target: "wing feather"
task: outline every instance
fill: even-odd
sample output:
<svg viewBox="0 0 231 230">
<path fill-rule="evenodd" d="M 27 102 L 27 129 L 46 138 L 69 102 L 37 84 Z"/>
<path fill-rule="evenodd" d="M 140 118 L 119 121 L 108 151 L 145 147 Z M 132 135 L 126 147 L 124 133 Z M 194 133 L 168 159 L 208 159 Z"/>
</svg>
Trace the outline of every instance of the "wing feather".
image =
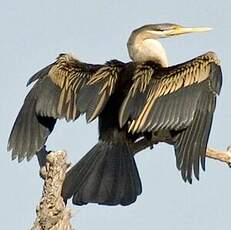
<svg viewBox="0 0 231 230">
<path fill-rule="evenodd" d="M 216 96 L 207 91 L 208 92 L 203 92 L 198 101 L 197 108 L 194 119 L 193 120 L 189 127 L 184 130 L 178 134 L 176 138 L 175 147 L 176 161 L 177 167 L 181 172 L 182 177 L 184 181 L 188 181 L 192 184 L 192 169 L 196 178 L 199 179 L 199 160 L 201 160 L 202 169 L 205 169 L 205 161 L 206 149 L 209 135 L 211 127 L 213 114 L 215 108 Z"/>
<path fill-rule="evenodd" d="M 99 69 L 86 83 L 81 89 L 77 100 L 77 106 L 79 109 L 81 113 L 86 113 L 86 118 L 88 122 L 89 122 L 95 119 L 102 111 L 107 102 L 114 91 L 117 84 L 118 77 L 120 72 L 123 67 L 124 63 L 117 61 L 110 61 L 112 62 L 107 62 L 105 66 Z"/>
<path fill-rule="evenodd" d="M 50 134 L 54 127 L 56 119 L 52 117 L 46 116 L 41 117 L 40 115 L 36 114 L 36 106 L 40 106 L 42 104 L 37 104 L 37 100 L 40 92 L 40 84 L 36 84 L 32 89 L 27 96 L 21 109 L 17 117 L 10 135 L 8 143 L 8 151 L 12 150 L 12 159 L 18 158 L 18 162 L 22 161 L 26 156 L 29 161 L 31 157 L 43 147 L 49 134 Z M 48 83 L 45 77 L 41 80 Z M 55 86 L 52 92 L 56 91 Z"/>
</svg>

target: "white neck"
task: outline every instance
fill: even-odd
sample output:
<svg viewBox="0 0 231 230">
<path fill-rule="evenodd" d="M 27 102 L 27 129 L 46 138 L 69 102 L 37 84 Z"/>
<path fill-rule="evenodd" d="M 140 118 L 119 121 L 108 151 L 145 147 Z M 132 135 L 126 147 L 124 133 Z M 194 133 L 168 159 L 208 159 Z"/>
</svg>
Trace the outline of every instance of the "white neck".
<svg viewBox="0 0 231 230">
<path fill-rule="evenodd" d="M 166 53 L 164 48 L 161 43 L 157 40 L 153 39 L 137 39 L 139 38 L 132 40 L 132 45 L 131 42 L 128 42 L 128 50 L 130 58 L 134 61 L 138 62 L 153 61 L 158 63 L 162 66 L 164 67 L 168 67 L 168 61 Z"/>
</svg>

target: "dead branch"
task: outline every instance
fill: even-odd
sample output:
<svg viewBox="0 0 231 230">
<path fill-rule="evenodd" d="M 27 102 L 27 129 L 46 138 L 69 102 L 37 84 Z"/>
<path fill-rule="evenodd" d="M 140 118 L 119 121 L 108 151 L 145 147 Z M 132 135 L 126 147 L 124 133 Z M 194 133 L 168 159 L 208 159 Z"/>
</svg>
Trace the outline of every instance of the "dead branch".
<svg viewBox="0 0 231 230">
<path fill-rule="evenodd" d="M 207 149 L 206 156 L 209 158 L 213 159 L 226 163 L 230 166 L 231 166 L 231 146 L 229 146 L 226 151 L 222 151 L 209 148 Z"/>
<path fill-rule="evenodd" d="M 209 158 L 213 159 L 226 163 L 230 166 L 231 166 L 231 146 L 229 146 L 226 151 L 216 150 L 211 148 L 207 148 L 206 156 Z M 155 139 L 156 140 L 151 141 L 144 138 L 140 140 L 136 142 L 136 143 L 133 150 L 134 154 L 134 155 L 143 150 L 149 147 L 151 150 L 155 144 L 159 143 L 159 141 Z"/>
<path fill-rule="evenodd" d="M 66 171 L 69 166 L 66 162 L 66 153 L 62 151 L 52 152 L 51 151 L 48 155 L 45 148 L 38 154 L 39 163 L 41 168 L 40 173 L 41 176 L 44 180 L 44 184 L 42 197 L 39 205 L 36 210 L 37 217 L 31 230 L 71 230 L 72 228 L 70 224 L 71 213 L 69 209 L 66 208 L 61 196 L 61 192 L 62 186 L 65 176 Z"/>
</svg>

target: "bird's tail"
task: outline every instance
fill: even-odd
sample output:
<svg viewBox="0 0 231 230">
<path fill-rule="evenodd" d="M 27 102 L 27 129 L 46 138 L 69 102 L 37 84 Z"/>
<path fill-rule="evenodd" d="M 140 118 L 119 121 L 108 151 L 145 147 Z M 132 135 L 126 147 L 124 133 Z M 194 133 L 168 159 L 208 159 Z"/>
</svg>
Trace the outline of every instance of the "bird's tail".
<svg viewBox="0 0 231 230">
<path fill-rule="evenodd" d="M 82 205 L 89 203 L 95 203 L 107 205 L 128 205 L 134 202 L 138 196 L 142 191 L 140 178 L 138 172 L 134 158 L 128 143 L 109 143 L 101 141 L 93 147 L 81 160 L 68 171 L 63 186 L 62 195 L 65 201 L 73 196 L 73 204 Z"/>
</svg>

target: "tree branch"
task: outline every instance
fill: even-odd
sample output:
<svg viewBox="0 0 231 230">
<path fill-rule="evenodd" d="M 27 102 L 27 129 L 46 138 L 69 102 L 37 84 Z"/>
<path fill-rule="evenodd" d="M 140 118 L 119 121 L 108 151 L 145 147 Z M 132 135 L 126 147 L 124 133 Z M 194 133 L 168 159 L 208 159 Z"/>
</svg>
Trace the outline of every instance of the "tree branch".
<svg viewBox="0 0 231 230">
<path fill-rule="evenodd" d="M 44 179 L 44 184 L 42 197 L 39 205 L 36 210 L 37 217 L 31 230 L 71 230 L 72 228 L 70 224 L 71 213 L 70 210 L 65 207 L 67 205 L 63 201 L 61 194 L 62 186 L 65 176 L 66 171 L 69 166 L 66 162 L 66 153 L 62 151 L 53 152 L 47 153 L 44 147 L 37 155 L 41 169 L 40 172 L 41 177 Z"/>
<path fill-rule="evenodd" d="M 231 167 L 231 146 L 229 146 L 226 151 L 222 151 L 209 148 L 207 148 L 206 156 L 209 158 L 213 159 L 226 163 Z"/>
<path fill-rule="evenodd" d="M 231 167 L 231 146 L 229 146 L 226 151 L 224 151 L 216 150 L 211 148 L 207 148 L 206 155 L 206 157 L 220 161 L 226 163 Z M 134 155 L 143 150 L 147 148 L 151 148 L 152 149 L 154 145 L 160 142 L 159 140 L 155 139 L 151 141 L 146 139 L 147 138 L 143 138 L 135 143 L 134 148 L 133 146 Z"/>
</svg>

